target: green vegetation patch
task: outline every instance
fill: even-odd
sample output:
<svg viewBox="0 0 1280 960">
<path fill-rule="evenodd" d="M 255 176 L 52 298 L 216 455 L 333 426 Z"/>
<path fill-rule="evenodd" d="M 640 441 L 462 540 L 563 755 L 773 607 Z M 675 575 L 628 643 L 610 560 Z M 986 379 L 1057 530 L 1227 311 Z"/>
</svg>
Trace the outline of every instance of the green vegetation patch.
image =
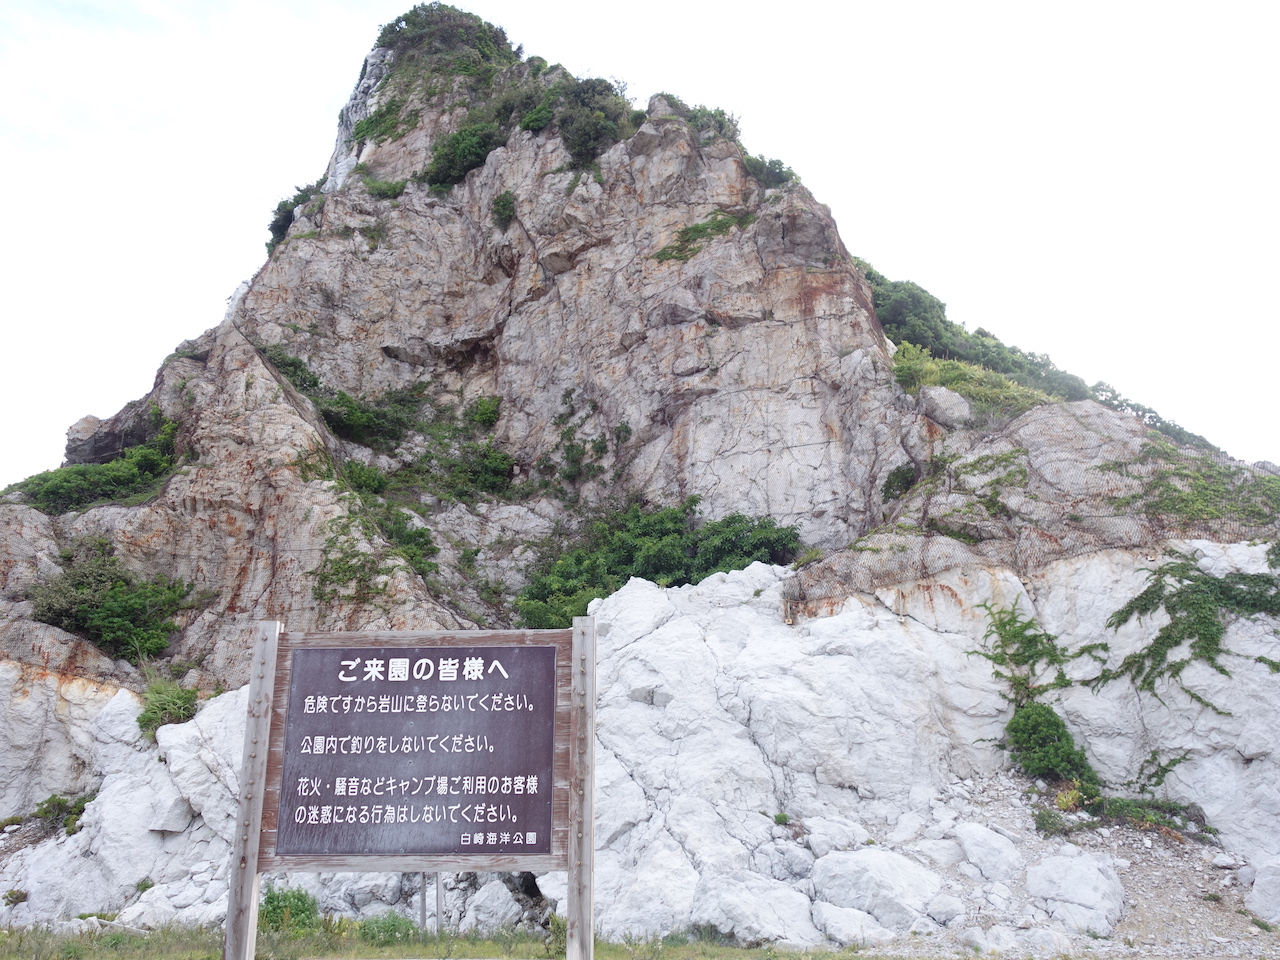
<svg viewBox="0 0 1280 960">
<path fill-rule="evenodd" d="M 380 180 L 367 176 L 363 178 L 363 182 L 370 196 L 376 199 L 392 200 L 400 197 L 407 185 L 408 180 L 390 181 Z"/>
<path fill-rule="evenodd" d="M 411 432 L 427 442 L 419 459 L 389 475 L 352 459 L 337 468 L 323 447 L 299 457 L 295 464 L 304 480 L 336 480 L 353 494 L 352 513 L 330 520 L 322 560 L 313 571 L 313 596 L 322 603 L 342 601 L 363 604 L 377 601 L 387 592 L 386 579 L 395 571 L 394 557 L 398 557 L 424 578 L 439 572 L 434 557 L 440 552 L 418 514 L 426 495 L 442 500 L 472 502 L 483 497 L 510 497 L 516 460 L 486 434 L 497 424 L 501 410 L 500 397 L 476 397 L 462 413 L 430 401 L 422 384 L 396 389 L 370 401 L 328 389 L 302 360 L 277 345 L 263 348 L 263 355 L 315 403 L 327 426 L 339 437 L 376 449 L 394 450 Z"/>
<path fill-rule="evenodd" d="M 1155 829 L 1181 841 L 1182 830 L 1203 841 L 1218 832 L 1206 823 L 1199 807 L 1146 797 L 1137 799 L 1102 795 L 1100 779 L 1057 712 L 1037 698 L 1049 691 L 1072 686 L 1063 668 L 1068 661 L 1087 655 L 1104 664 L 1104 643 L 1087 644 L 1072 654 L 1032 619 L 1020 616 L 1016 605 L 1003 609 L 983 605 L 990 622 L 985 638 L 993 641 L 989 649 L 969 651 L 993 662 L 995 676 L 1008 682 L 1010 691 L 1006 696 L 1016 707 L 1005 731 L 1005 743 L 1015 764 L 1028 776 L 1057 784 L 1052 807 L 1035 810 L 1036 829 L 1049 834 L 1062 834 L 1109 824 L 1128 825 L 1140 830 Z M 1136 776 L 1120 785 L 1148 795 L 1162 785 L 1170 772 L 1190 757 L 1187 753 L 1162 761 L 1155 750 L 1141 764 Z M 1237 599 L 1239 607 L 1270 612 L 1276 608 L 1275 582 L 1268 590 L 1245 589 Z M 1153 581 L 1151 587 L 1127 606 L 1151 612 L 1158 606 L 1158 584 Z M 1065 821 L 1060 812 L 1083 808 L 1099 819 L 1092 822 Z M 1117 670 L 1103 670 L 1091 687 L 1134 672 L 1123 665 Z M 1139 689 L 1152 689 L 1138 681 Z M 1124 616 L 1128 607 L 1112 618 Z"/>
<path fill-rule="evenodd" d="M 1027 776 L 1052 781 L 1077 781 L 1089 790 L 1084 795 L 1097 797 L 1100 788 L 1098 776 L 1090 764 L 1083 750 L 1077 747 L 1063 720 L 1047 704 L 1031 701 L 1017 708 L 1006 727 L 1006 738 L 1013 760 Z"/>
<path fill-rule="evenodd" d="M 358 922 L 322 913 L 314 927 L 301 928 L 292 921 L 294 910 L 290 905 L 290 923 L 277 930 L 269 928 L 263 912 L 267 907 L 265 891 L 259 918 L 256 955 L 260 957 L 395 958 L 436 957 L 466 960 L 500 957 L 515 960 L 547 960 L 565 956 L 566 920 L 552 913 L 544 930 L 530 926 L 506 927 L 481 935 L 474 931 L 461 934 L 446 931 L 438 938 L 430 928 L 405 939 L 407 918 L 390 919 L 390 914 Z M 200 927 L 166 926 L 146 933 L 117 926 L 78 934 L 59 933 L 47 927 L 15 927 L 0 939 L 0 958 L 86 960 L 210 960 L 222 956 L 224 933 L 221 926 Z M 595 955 L 601 960 L 759 960 L 776 960 L 780 952 L 775 944 L 747 947 L 732 945 L 710 926 L 672 932 L 662 937 L 625 937 L 622 942 L 595 941 Z M 25 901 L 27 892 L 14 889 L 11 904 Z"/>
<path fill-rule="evenodd" d="M 658 95 L 666 100 L 673 114 L 686 122 L 690 130 L 701 134 L 705 143 L 708 139 L 721 138 L 734 141 L 742 152 L 742 159 L 748 173 L 766 188 L 779 187 L 799 179 L 793 170 L 780 160 L 749 153 L 740 141 L 737 118 L 720 108 L 712 108 L 701 105 L 691 107 L 675 95 L 665 92 Z"/>
<path fill-rule="evenodd" d="M 1101 469 L 1129 476 L 1143 476 L 1143 488 L 1138 493 L 1115 499 L 1116 508 L 1167 518 L 1183 525 L 1219 521 L 1232 521 L 1257 526 L 1274 524 L 1280 512 L 1280 478 L 1256 473 L 1242 466 L 1220 460 L 1207 453 L 1188 454 L 1157 433 L 1152 433 L 1134 461 L 1102 464 Z M 1134 467 L 1147 469 L 1135 471 Z"/>
<path fill-rule="evenodd" d="M 162 653 L 177 628 L 170 617 L 194 604 L 187 599 L 194 586 L 179 579 L 171 580 L 161 575 L 145 581 L 126 569 L 105 539 L 83 538 L 60 559 L 64 572 L 51 582 L 31 588 L 32 618 L 83 637 L 112 657 L 121 658 L 135 664 Z"/>
<path fill-rule="evenodd" d="M 752 155 L 744 151 L 743 160 L 747 170 L 761 185 L 767 188 L 779 187 L 798 178 L 795 172 L 780 160 L 766 157 L 762 155 Z"/>
<path fill-rule="evenodd" d="M 501 129 L 496 123 L 490 122 L 468 123 L 457 131 L 440 138 L 433 149 L 432 160 L 423 177 L 425 182 L 432 185 L 444 184 L 451 185 L 461 182 L 469 171 L 482 165 L 491 151 L 506 142 Z"/>
<path fill-rule="evenodd" d="M 1207 440 L 1160 416 L 1156 411 L 1123 397 L 1111 385 L 1100 382 L 1090 387 L 1081 378 L 1057 367 L 1047 354 L 1038 354 L 1007 346 L 981 326 L 972 333 L 946 318 L 946 304 L 912 281 L 890 281 L 866 261 L 854 260 L 871 287 L 876 315 L 886 334 L 900 347 L 909 344 L 924 351 L 934 363 L 961 362 L 1027 389 L 1029 393 L 1017 394 L 996 380 L 988 380 L 980 393 L 995 390 L 997 397 L 973 397 L 945 379 L 982 381 L 982 374 L 953 367 L 930 372 L 942 380 L 923 380 L 915 385 L 945 385 L 982 404 L 998 401 L 994 409 L 1026 410 L 1045 399 L 1072 401 L 1091 399 L 1111 408 L 1138 416 L 1143 422 L 1181 444 L 1217 451 Z M 919 355 L 908 355 L 913 363 L 920 363 Z"/>
<path fill-rule="evenodd" d="M 887 503 L 901 498 L 913 487 L 916 481 L 916 469 L 913 463 L 907 463 L 894 468 L 887 476 L 881 487 L 882 502 Z"/>
<path fill-rule="evenodd" d="M 695 519 L 699 498 L 694 496 L 675 506 L 657 509 L 634 503 L 622 509 L 608 510 L 589 522 L 577 542 L 552 562 L 546 565 L 518 595 L 515 605 L 526 625 L 533 628 L 557 628 L 570 626 L 573 617 L 585 615 L 588 602 L 619 590 L 633 575 L 668 587 L 699 582 L 715 572 L 741 569 L 756 561 L 778 564 L 791 562 L 800 542 L 795 527 L 777 527 L 771 518 L 750 518 L 740 513 L 699 525 Z"/>
<path fill-rule="evenodd" d="M 374 399 L 363 399 L 326 387 L 301 359 L 291 355 L 280 344 L 262 347 L 263 356 L 313 401 L 329 429 L 341 438 L 382 451 L 394 451 L 412 432 L 428 440 L 427 451 L 414 463 L 388 477 L 362 464 L 349 462 L 342 467 L 341 478 L 347 487 L 360 494 L 382 495 L 411 507 L 419 505 L 419 495 L 425 492 L 447 500 L 473 500 L 481 494 L 503 495 L 510 489 L 515 459 L 497 446 L 491 437 L 477 443 L 478 435 L 494 428 L 500 415 L 501 402 L 499 397 L 478 397 L 461 413 L 430 401 L 422 384 L 391 390 Z M 334 479 L 333 464 L 317 451 L 297 463 L 308 479 Z"/>
<path fill-rule="evenodd" d="M 1053 402 L 1057 399 L 1041 390 L 1023 385 L 999 373 L 967 361 L 935 358 L 929 349 L 905 341 L 899 343 L 893 359 L 895 380 L 913 395 L 923 386 L 943 386 L 956 392 L 971 403 L 976 420 L 1017 416 L 1036 406 Z"/>
<path fill-rule="evenodd" d="M 519 58 L 511 46 L 503 29 L 485 21 L 475 15 L 443 3 L 433 2 L 416 5 L 381 28 L 375 46 L 393 49 L 399 56 L 411 52 L 425 55 L 455 55 L 473 53 L 485 62 L 516 63 Z"/>
<path fill-rule="evenodd" d="M 959 506 L 928 516 L 920 529 L 974 545 L 989 537 L 990 520 L 1011 521 L 1016 513 L 1001 499 L 1007 488 L 1024 488 L 1029 481 L 1028 450 L 1022 447 L 1015 447 L 1001 453 L 985 454 L 961 462 L 959 455 L 941 454 L 933 457 L 923 465 L 918 479 L 904 488 L 916 474 L 911 465 L 903 466 L 882 485 L 882 498 L 893 492 L 901 496 L 912 490 L 918 490 L 925 500 L 942 491 L 965 498 Z M 900 518 L 896 526 L 905 532 L 907 521 Z"/>
<path fill-rule="evenodd" d="M 357 927 L 357 934 L 361 940 L 382 947 L 419 940 L 420 932 L 416 924 L 404 915 L 393 912 L 389 912 L 360 922 Z"/>
<path fill-rule="evenodd" d="M 681 228 L 677 233 L 675 242 L 665 247 L 653 256 L 653 259 L 663 262 L 674 260 L 685 262 L 701 251 L 703 243 L 711 238 L 729 233 L 735 227 L 743 231 L 752 224 L 756 218 L 754 214 L 748 213 L 734 215 L 722 210 L 717 210 L 707 220 Z"/>
<path fill-rule="evenodd" d="M 638 122 L 628 101 L 610 82 L 601 78 L 574 79 L 558 68 L 547 69 L 545 60 L 530 57 L 528 72 L 498 75 L 521 59 L 501 29 L 444 3 L 421 4 L 382 29 L 378 43 L 396 50 L 396 58 L 386 85 L 397 94 L 354 130 L 353 139 L 402 136 L 419 118 L 404 112 L 405 95 L 417 87 L 427 96 L 458 89 L 458 77 L 470 91 L 470 105 L 457 131 L 437 139 L 429 166 L 413 179 L 443 190 L 461 181 L 469 171 L 483 164 L 491 150 L 505 143 L 516 127 L 538 131 L 555 124 L 578 169 L 587 168 L 604 149 L 633 132 Z"/>
<path fill-rule="evenodd" d="M 989 648 L 970 650 L 967 654 L 980 656 L 992 663 L 994 676 L 1006 682 L 1011 690 L 1005 696 L 1017 709 L 1035 701 L 1047 691 L 1071 686 L 1063 668 L 1070 660 L 1087 655 L 1100 659 L 1101 644 L 1089 645 L 1073 654 L 1057 642 L 1057 638 L 1042 630 L 1034 618 L 1021 616 L 1016 601 L 1010 608 L 998 608 L 986 603 L 978 607 L 986 612 L 989 623 L 983 639 L 990 642 Z M 1054 670 L 1054 678 L 1046 683 L 1040 679 L 1045 670 Z"/>
<path fill-rule="evenodd" d="M 34 816 L 43 821 L 46 827 L 52 830 L 62 829 L 69 837 L 79 831 L 79 822 L 87 805 L 96 798 L 96 793 L 88 793 L 73 798 L 69 798 L 56 794 L 50 796 L 36 806 Z"/>
<path fill-rule="evenodd" d="M 560 429 L 555 445 L 538 458 L 534 465 L 539 477 L 524 486 L 529 493 L 548 492 L 570 503 L 576 503 L 580 495 L 581 486 L 602 476 L 605 471 L 602 460 L 610 451 L 610 429 L 606 426 L 594 437 L 581 432 L 599 409 L 595 400 L 588 400 L 583 410 L 579 411 L 574 389 L 566 389 L 562 394 L 560 411 L 551 422 Z M 613 427 L 611 432 L 615 459 L 614 481 L 619 478 L 625 466 L 621 451 L 632 435 L 631 425 L 624 421 Z"/>
<path fill-rule="evenodd" d="M 259 907 L 258 919 L 262 927 L 269 931 L 298 934 L 320 929 L 321 919 L 316 898 L 304 890 L 297 888 L 277 888 L 269 881 L 265 887 Z"/>
<path fill-rule="evenodd" d="M 357 399 L 340 390 L 331 396 L 320 395 L 314 398 L 321 415 L 334 434 L 344 439 L 379 450 L 393 451 L 417 423 L 419 410 L 424 404 L 422 387 L 413 387 L 389 391 L 374 400 Z"/>
<path fill-rule="evenodd" d="M 386 503 L 376 506 L 370 506 L 373 520 L 382 536 L 389 542 L 398 555 L 404 559 L 414 571 L 424 578 L 438 572 L 438 566 L 432 559 L 440 550 L 434 543 L 429 530 L 423 525 L 413 523 L 416 514 L 394 504 Z"/>
<path fill-rule="evenodd" d="M 493 222 L 500 230 L 505 231 L 515 216 L 515 195 L 509 190 L 498 195 L 493 201 L 491 212 Z"/>
<path fill-rule="evenodd" d="M 946 318 L 946 304 L 912 281 L 890 281 L 865 261 L 857 260 L 858 265 L 871 287 L 876 314 L 887 336 L 897 344 L 909 343 L 927 351 L 939 360 L 958 360 L 997 373 L 1024 387 L 1065 400 L 1082 400 L 1090 397 L 1090 391 L 1082 379 L 1058 369 L 1047 355 L 1024 352 L 1016 347 L 1009 347 L 981 328 L 972 334 Z"/>
<path fill-rule="evenodd" d="M 275 248 L 284 241 L 294 218 L 294 210 L 318 197 L 322 199 L 321 188 L 325 179 L 323 177 L 309 185 L 295 188 L 296 192 L 292 197 L 280 201 L 277 205 L 268 226 L 271 238 L 266 244 L 268 256 L 272 254 Z"/>
<path fill-rule="evenodd" d="M 152 404 L 150 414 L 149 438 L 142 443 L 125 449 L 118 458 L 102 464 L 73 464 L 37 474 L 6 488 L 5 492 L 20 491 L 31 506 L 49 515 L 56 515 L 105 503 L 138 502 L 158 493 L 175 469 L 175 442 L 180 426 L 178 422 L 164 417 L 157 406 Z"/>
<path fill-rule="evenodd" d="M 1280 617 L 1280 573 L 1245 574 L 1231 572 L 1220 577 L 1204 572 L 1190 556 L 1171 550 L 1166 561 L 1150 572 L 1146 588 L 1112 615 L 1106 624 L 1115 630 L 1135 617 L 1146 617 L 1162 609 L 1170 619 L 1147 646 L 1128 655 L 1116 668 L 1104 671 L 1094 682 L 1094 686 L 1127 676 L 1139 690 L 1154 693 L 1156 682 L 1163 677 L 1173 681 L 1194 700 L 1220 713 L 1224 712 L 1184 685 L 1180 677 L 1188 664 L 1199 660 L 1225 676 L 1231 676 L 1221 660 L 1232 652 L 1222 645 L 1228 623 L 1240 617 Z M 1268 555 L 1272 570 L 1280 571 L 1280 559 L 1273 548 Z M 1272 667 L 1268 657 L 1258 657 L 1257 661 Z M 1174 654 L 1186 644 L 1185 656 Z"/>
<path fill-rule="evenodd" d="M 144 708 L 137 721 L 139 726 L 148 737 L 154 740 L 155 732 L 161 725 L 186 722 L 196 715 L 197 691 L 183 688 L 174 680 L 155 676 L 147 685 L 142 696 Z"/>
<path fill-rule="evenodd" d="M 365 606 L 388 593 L 386 579 L 394 572 L 394 566 L 388 562 L 385 554 L 370 544 L 377 533 L 368 516 L 358 513 L 351 513 L 329 520 L 327 527 L 328 536 L 324 545 L 320 563 L 311 573 L 315 580 L 312 591 L 314 599 L 323 604 L 344 601 Z"/>
<path fill-rule="evenodd" d="M 556 119 L 562 139 L 578 169 L 585 169 L 612 144 L 631 135 L 635 130 L 630 104 L 609 81 L 599 78 L 566 81 L 560 85 Z"/>
<path fill-rule="evenodd" d="M 1059 715 L 1048 705 L 1039 700 L 1046 692 L 1071 686 L 1063 668 L 1070 660 L 1087 655 L 1101 661 L 1102 644 L 1090 644 L 1071 654 L 1054 636 L 1044 631 L 1034 619 L 1020 615 L 1017 602 L 1009 608 L 997 608 L 989 604 L 980 605 L 990 621 L 983 641 L 990 641 L 988 648 L 967 651 L 991 661 L 994 676 L 1008 683 L 1009 692 L 1003 695 L 1014 705 L 1014 712 L 1005 729 L 1005 741 L 1015 764 L 1029 777 L 1068 782 L 1075 795 L 1068 800 L 1064 810 L 1095 803 L 1100 794 L 1100 779 Z M 1053 679 L 1044 679 L 1050 672 Z"/>
<path fill-rule="evenodd" d="M 350 140 L 360 145 L 372 140 L 376 145 L 403 136 L 415 127 L 421 114 L 415 110 L 406 112 L 404 99 L 400 97 L 391 97 L 366 117 L 354 124 Z"/>
<path fill-rule="evenodd" d="M 669 107 L 674 115 L 684 120 L 691 130 L 705 133 L 711 136 L 737 141 L 739 128 L 736 118 L 722 109 L 699 105 L 691 107 L 678 97 L 672 94 L 663 92 L 658 95 L 667 101 Z"/>
<path fill-rule="evenodd" d="M 304 360 L 289 353 L 283 344 L 276 343 L 259 347 L 264 358 L 291 382 L 296 389 L 308 395 L 318 392 L 320 385 L 320 378 L 312 372 Z"/>
</svg>

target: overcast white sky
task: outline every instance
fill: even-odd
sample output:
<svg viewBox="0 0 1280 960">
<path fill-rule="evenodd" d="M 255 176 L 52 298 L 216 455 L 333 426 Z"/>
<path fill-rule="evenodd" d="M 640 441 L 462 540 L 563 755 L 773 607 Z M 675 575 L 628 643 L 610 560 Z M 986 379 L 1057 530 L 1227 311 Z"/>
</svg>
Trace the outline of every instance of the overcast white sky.
<svg viewBox="0 0 1280 960">
<path fill-rule="evenodd" d="M 1274 285 L 1280 260 L 1278 7 L 1273 3 L 1083 2 L 866 2 L 733 5 L 655 0 L 625 7 L 566 0 L 489 0 L 458 4 L 505 28 L 512 41 L 578 74 L 619 78 L 642 106 L 659 89 L 737 114 L 748 149 L 784 160 L 834 213 L 847 246 L 893 279 L 913 279 L 947 303 L 950 318 L 1051 358 L 1090 383 L 1101 379 L 1247 460 L 1280 460 L 1276 375 L 1280 328 Z M 88 412 L 104 418 L 149 390 L 157 367 L 178 343 L 220 322 L 230 292 L 260 267 L 274 203 L 322 173 L 333 145 L 336 119 L 380 26 L 408 8 L 409 0 L 6 0 L 0 8 L 0 165 L 7 189 L 0 243 L 4 298 L 0 372 L 0 486 L 59 465 L 66 427 Z"/>
</svg>

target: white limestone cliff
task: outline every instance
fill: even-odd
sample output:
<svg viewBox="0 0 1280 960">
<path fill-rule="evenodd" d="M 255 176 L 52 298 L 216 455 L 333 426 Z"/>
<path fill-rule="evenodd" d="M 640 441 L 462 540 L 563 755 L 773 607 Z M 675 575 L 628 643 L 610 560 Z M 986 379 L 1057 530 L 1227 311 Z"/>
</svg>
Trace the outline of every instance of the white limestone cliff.
<svg viewBox="0 0 1280 960">
<path fill-rule="evenodd" d="M 983 617 L 974 605 L 1015 592 L 1048 630 L 1072 648 L 1108 633 L 1104 619 L 1142 584 L 1143 555 L 1116 551 L 1069 560 L 1026 587 L 996 569 L 967 570 L 967 603 L 896 612 L 871 594 L 850 598 L 834 616 L 786 625 L 781 590 L 791 572 L 759 564 L 691 587 L 664 590 L 639 579 L 592 607 L 599 633 L 596 911 L 601 932 L 608 937 L 660 935 L 704 924 L 745 942 L 878 943 L 921 930 L 1019 950 L 1112 930 L 1125 913 L 1125 872 L 1134 856 L 1122 833 L 1089 833 L 1075 846 L 1037 834 L 997 744 L 1011 710 L 987 660 L 969 654 L 982 643 Z M 241 691 L 215 698 L 189 723 L 161 728 L 153 747 L 136 730 L 137 699 L 117 693 L 93 718 L 93 764 L 102 784 L 74 836 L 49 838 L 8 857 L 0 871 L 0 886 L 30 891 L 28 901 L 6 910 L 10 921 L 62 920 L 79 912 L 121 910 L 120 921 L 134 925 L 217 922 L 225 910 L 226 868 L 245 700 Z M 1206 689 L 1225 716 L 1184 696 L 1136 694 L 1128 680 L 1063 690 L 1056 705 L 1106 781 L 1119 787 L 1148 753 L 1189 754 L 1160 788 L 1166 797 L 1201 804 L 1222 845 L 1201 847 L 1237 870 L 1259 863 L 1258 897 L 1267 896 L 1276 846 L 1276 731 L 1280 726 L 1270 670 L 1239 658 L 1231 676 Z M 416 876 L 319 875 L 287 878 L 317 893 L 324 908 L 361 916 L 398 908 L 416 916 Z M 529 916 L 504 885 L 482 877 L 448 879 L 450 922 L 463 928 Z M 1207 570 L 1253 569 L 1259 547 L 1187 543 Z M 1246 656 L 1259 641 L 1258 624 L 1242 620 L 1229 629 L 1228 644 Z M 1112 663 L 1159 628 L 1147 621 L 1112 640 Z M 1088 603 L 1066 602 L 1052 584 L 1071 584 Z M 547 874 L 538 883 L 554 899 L 564 881 Z M 913 584 L 903 596 L 921 598 L 927 584 Z"/>
</svg>

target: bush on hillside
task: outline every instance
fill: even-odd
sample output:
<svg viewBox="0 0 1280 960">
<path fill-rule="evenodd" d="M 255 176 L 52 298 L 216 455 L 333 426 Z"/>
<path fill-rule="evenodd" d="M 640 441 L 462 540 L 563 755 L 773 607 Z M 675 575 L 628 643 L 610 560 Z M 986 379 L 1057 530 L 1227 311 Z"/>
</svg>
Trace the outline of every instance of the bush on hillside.
<svg viewBox="0 0 1280 960">
<path fill-rule="evenodd" d="M 1006 727 L 1006 738 L 1013 760 L 1027 776 L 1052 781 L 1079 781 L 1083 792 L 1090 796 L 1097 796 L 1099 791 L 1099 777 L 1090 764 L 1083 750 L 1076 747 L 1074 739 L 1063 721 L 1049 705 L 1031 700 L 1018 708 Z"/>
<path fill-rule="evenodd" d="M 699 525 L 695 520 L 699 497 L 691 497 L 678 505 L 662 509 L 646 508 L 634 503 L 626 509 L 608 512 L 589 524 L 579 542 L 542 570 L 517 597 L 515 605 L 526 625 L 533 628 L 570 627 L 573 617 L 585 615 L 588 602 L 618 590 L 632 575 L 651 580 L 665 587 L 698 582 L 715 572 L 741 569 L 755 561 L 779 564 L 790 563 L 800 543 L 795 527 L 777 527 L 771 518 L 750 518 L 740 513 Z"/>
<path fill-rule="evenodd" d="M 6 488 L 22 492 L 30 505 L 47 514 L 56 515 L 106 502 L 118 502 L 156 492 L 173 472 L 175 464 L 175 443 L 179 427 L 178 422 L 165 418 L 156 405 L 151 411 L 150 437 L 144 443 L 124 449 L 116 459 L 100 464 L 73 464 L 37 474 Z"/>
<path fill-rule="evenodd" d="M 160 575 L 146 581 L 127 570 L 115 555 L 108 542 L 102 539 L 86 538 L 77 542 L 75 549 L 62 560 L 65 571 L 53 581 L 34 587 L 30 592 L 34 619 L 78 635 L 92 642 L 110 656 L 136 663 L 162 653 L 177 627 L 170 618 L 186 605 L 186 598 L 194 587 L 180 579 L 172 580 Z"/>
</svg>

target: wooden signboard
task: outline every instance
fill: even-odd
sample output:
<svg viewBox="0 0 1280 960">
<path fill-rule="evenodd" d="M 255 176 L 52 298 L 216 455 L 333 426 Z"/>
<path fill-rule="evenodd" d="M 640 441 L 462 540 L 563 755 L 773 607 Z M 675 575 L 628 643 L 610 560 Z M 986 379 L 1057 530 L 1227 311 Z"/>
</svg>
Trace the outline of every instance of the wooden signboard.
<svg viewBox="0 0 1280 960">
<path fill-rule="evenodd" d="M 276 623 L 259 624 L 254 645 L 239 806 L 239 830 L 233 851 L 224 958 L 253 958 L 260 873 L 270 871 L 568 871 L 568 960 L 590 960 L 592 955 L 593 761 L 595 685 L 595 636 L 592 618 L 575 618 L 572 630 L 431 632 L 287 633 Z"/>
</svg>

